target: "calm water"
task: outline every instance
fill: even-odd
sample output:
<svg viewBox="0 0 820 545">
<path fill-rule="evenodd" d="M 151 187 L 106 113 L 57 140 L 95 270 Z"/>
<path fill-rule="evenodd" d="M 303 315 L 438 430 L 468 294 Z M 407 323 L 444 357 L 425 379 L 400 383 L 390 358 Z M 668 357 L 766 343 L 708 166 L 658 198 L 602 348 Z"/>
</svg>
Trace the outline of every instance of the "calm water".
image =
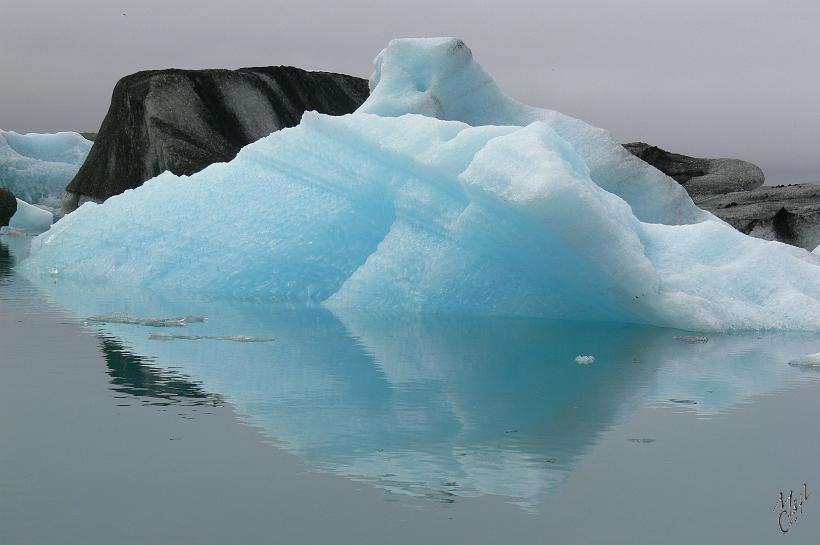
<svg viewBox="0 0 820 545">
<path fill-rule="evenodd" d="M 786 365 L 790 359 L 820 350 L 820 335 L 788 334 L 708 335 L 708 342 L 692 342 L 691 333 L 651 328 L 514 319 L 430 319 L 331 313 L 323 309 L 288 308 L 252 302 L 181 300 L 74 285 L 58 277 L 35 285 L 15 275 L 11 267 L 27 250 L 28 240 L 0 236 L 0 542 L 4 544 L 51 543 L 368 543 L 742 544 L 817 543 L 820 538 L 820 484 L 820 374 Z M 810 497 L 788 535 L 781 535 L 774 506 L 780 491 L 801 490 L 805 481 Z M 124 322 L 128 318 L 208 317 L 162 327 Z M 592 365 L 576 364 L 577 355 L 595 355 Z M 87 319 L 107 315 L 113 323 Z"/>
</svg>

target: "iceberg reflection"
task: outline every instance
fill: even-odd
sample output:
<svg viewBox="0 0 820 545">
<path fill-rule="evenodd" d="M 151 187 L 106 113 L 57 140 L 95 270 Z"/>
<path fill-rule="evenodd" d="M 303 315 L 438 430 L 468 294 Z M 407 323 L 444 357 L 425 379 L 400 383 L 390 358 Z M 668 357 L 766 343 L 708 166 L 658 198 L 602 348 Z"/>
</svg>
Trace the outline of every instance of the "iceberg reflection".
<svg viewBox="0 0 820 545">
<path fill-rule="evenodd" d="M 314 467 L 373 483 L 392 491 L 453 502 L 459 496 L 491 494 L 515 498 L 527 506 L 564 480 L 603 434 L 647 402 L 684 402 L 679 409 L 707 414 L 723 411 L 755 395 L 765 394 L 810 377 L 785 364 L 795 357 L 820 350 L 820 336 L 813 334 L 757 334 L 710 336 L 707 342 L 680 342 L 678 331 L 625 325 L 566 322 L 521 318 L 466 318 L 397 317 L 334 312 L 321 308 L 291 308 L 251 302 L 176 301 L 145 295 L 125 300 L 118 293 L 88 295 L 88 291 L 58 281 L 41 287 L 80 319 L 117 312 L 137 316 L 207 316 L 206 321 L 185 324 L 180 333 L 201 338 L 195 342 L 166 342 L 150 338 L 157 328 L 128 323 L 92 324 L 99 330 L 114 385 L 120 392 L 157 397 L 227 400 L 244 419 Z M 275 339 L 265 343 L 224 342 L 210 337 L 249 336 Z M 173 370 L 175 379 L 169 382 L 160 372 L 123 370 L 123 364 Z M 574 360 L 580 353 L 596 356 L 593 364 L 579 365 Z M 122 381 L 137 381 L 146 388 L 122 388 Z M 162 396 L 150 390 L 159 383 Z"/>
</svg>

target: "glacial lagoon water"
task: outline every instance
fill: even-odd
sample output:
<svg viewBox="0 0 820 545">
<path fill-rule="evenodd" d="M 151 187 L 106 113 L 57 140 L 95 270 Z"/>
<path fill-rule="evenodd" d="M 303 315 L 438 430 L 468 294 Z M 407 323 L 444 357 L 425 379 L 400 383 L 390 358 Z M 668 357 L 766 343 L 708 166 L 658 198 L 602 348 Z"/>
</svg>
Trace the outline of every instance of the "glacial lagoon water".
<svg viewBox="0 0 820 545">
<path fill-rule="evenodd" d="M 647 327 L 516 318 L 427 318 L 332 312 L 322 308 L 285 307 L 250 301 L 181 299 L 69 284 L 57 275 L 36 285 L 16 275 L 12 267 L 27 251 L 29 239 L 0 236 L 0 543 L 467 543 L 645 544 L 815 543 L 820 534 L 820 502 L 811 495 L 820 488 L 819 372 L 786 365 L 793 358 L 820 351 L 820 333 L 707 335 Z M 801 493 L 805 482 L 809 497 L 783 535 L 777 510 L 780 491 Z"/>
</svg>

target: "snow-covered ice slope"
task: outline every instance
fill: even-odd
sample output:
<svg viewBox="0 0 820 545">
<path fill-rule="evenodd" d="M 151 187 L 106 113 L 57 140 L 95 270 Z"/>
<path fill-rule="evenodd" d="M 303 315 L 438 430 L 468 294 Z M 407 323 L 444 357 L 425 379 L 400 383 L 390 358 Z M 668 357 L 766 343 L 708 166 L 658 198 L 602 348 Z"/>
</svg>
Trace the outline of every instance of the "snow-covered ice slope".
<svg viewBox="0 0 820 545">
<path fill-rule="evenodd" d="M 34 241 L 31 257 L 21 267 L 32 274 L 48 274 L 55 266 L 63 275 L 96 282 L 292 302 L 320 302 L 332 307 L 394 312 L 532 315 L 556 318 L 635 322 L 699 330 L 778 328 L 820 329 L 820 259 L 803 250 L 747 237 L 697 207 L 678 184 L 625 151 L 607 132 L 561 114 L 520 105 L 501 93 L 461 41 L 452 39 L 394 40 L 377 58 L 370 99 L 356 113 L 339 118 L 307 112 L 299 126 L 278 132 L 244 148 L 233 161 L 212 166 L 188 178 L 166 173 L 101 205 L 86 204 Z"/>
<path fill-rule="evenodd" d="M 0 131 L 0 186 L 9 189 L 21 200 L 47 208 L 53 212 L 59 210 L 65 187 L 79 170 L 91 148 L 92 143 L 77 133 L 65 132 L 50 134 L 19 134 L 15 132 Z"/>
</svg>

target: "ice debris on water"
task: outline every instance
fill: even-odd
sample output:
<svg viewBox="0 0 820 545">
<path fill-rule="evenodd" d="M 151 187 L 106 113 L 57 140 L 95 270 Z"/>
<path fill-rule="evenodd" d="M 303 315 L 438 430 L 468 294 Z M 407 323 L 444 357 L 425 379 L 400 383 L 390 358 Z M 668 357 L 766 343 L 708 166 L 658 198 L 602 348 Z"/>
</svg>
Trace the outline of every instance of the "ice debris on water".
<svg viewBox="0 0 820 545">
<path fill-rule="evenodd" d="M 16 237 L 25 237 L 27 232 L 13 228 L 9 226 L 0 227 L 0 235 L 4 235 Z"/>
<path fill-rule="evenodd" d="M 820 352 L 811 354 L 797 358 L 788 362 L 790 366 L 809 368 L 815 368 L 820 369 Z"/>
<path fill-rule="evenodd" d="M 575 362 L 580 365 L 586 365 L 591 364 L 595 362 L 595 357 L 591 355 L 579 355 L 575 357 Z"/>
<path fill-rule="evenodd" d="M 140 325 L 154 327 L 183 327 L 189 323 L 204 322 L 208 318 L 200 316 L 190 316 L 167 318 L 142 318 L 129 316 L 127 313 L 113 313 L 108 315 L 94 316 L 86 318 L 85 323 L 114 323 Z"/>
<path fill-rule="evenodd" d="M 652 443 L 656 441 L 656 439 L 652 438 L 629 438 L 628 441 L 633 443 L 646 444 Z"/>
<path fill-rule="evenodd" d="M 197 335 L 180 335 L 164 333 L 152 333 L 149 338 L 153 340 L 171 341 L 174 340 L 218 340 L 248 343 L 261 342 L 272 342 L 274 338 L 259 337 L 239 335 L 231 336 L 219 336 Z"/>
<path fill-rule="evenodd" d="M 696 405 L 697 403 L 696 401 L 688 399 L 680 399 L 670 398 L 668 401 L 672 403 L 678 404 L 691 405 Z"/>
<path fill-rule="evenodd" d="M 702 344 L 708 342 L 708 337 L 702 336 L 674 336 L 673 339 L 678 341 L 685 342 L 691 344 Z"/>
</svg>

